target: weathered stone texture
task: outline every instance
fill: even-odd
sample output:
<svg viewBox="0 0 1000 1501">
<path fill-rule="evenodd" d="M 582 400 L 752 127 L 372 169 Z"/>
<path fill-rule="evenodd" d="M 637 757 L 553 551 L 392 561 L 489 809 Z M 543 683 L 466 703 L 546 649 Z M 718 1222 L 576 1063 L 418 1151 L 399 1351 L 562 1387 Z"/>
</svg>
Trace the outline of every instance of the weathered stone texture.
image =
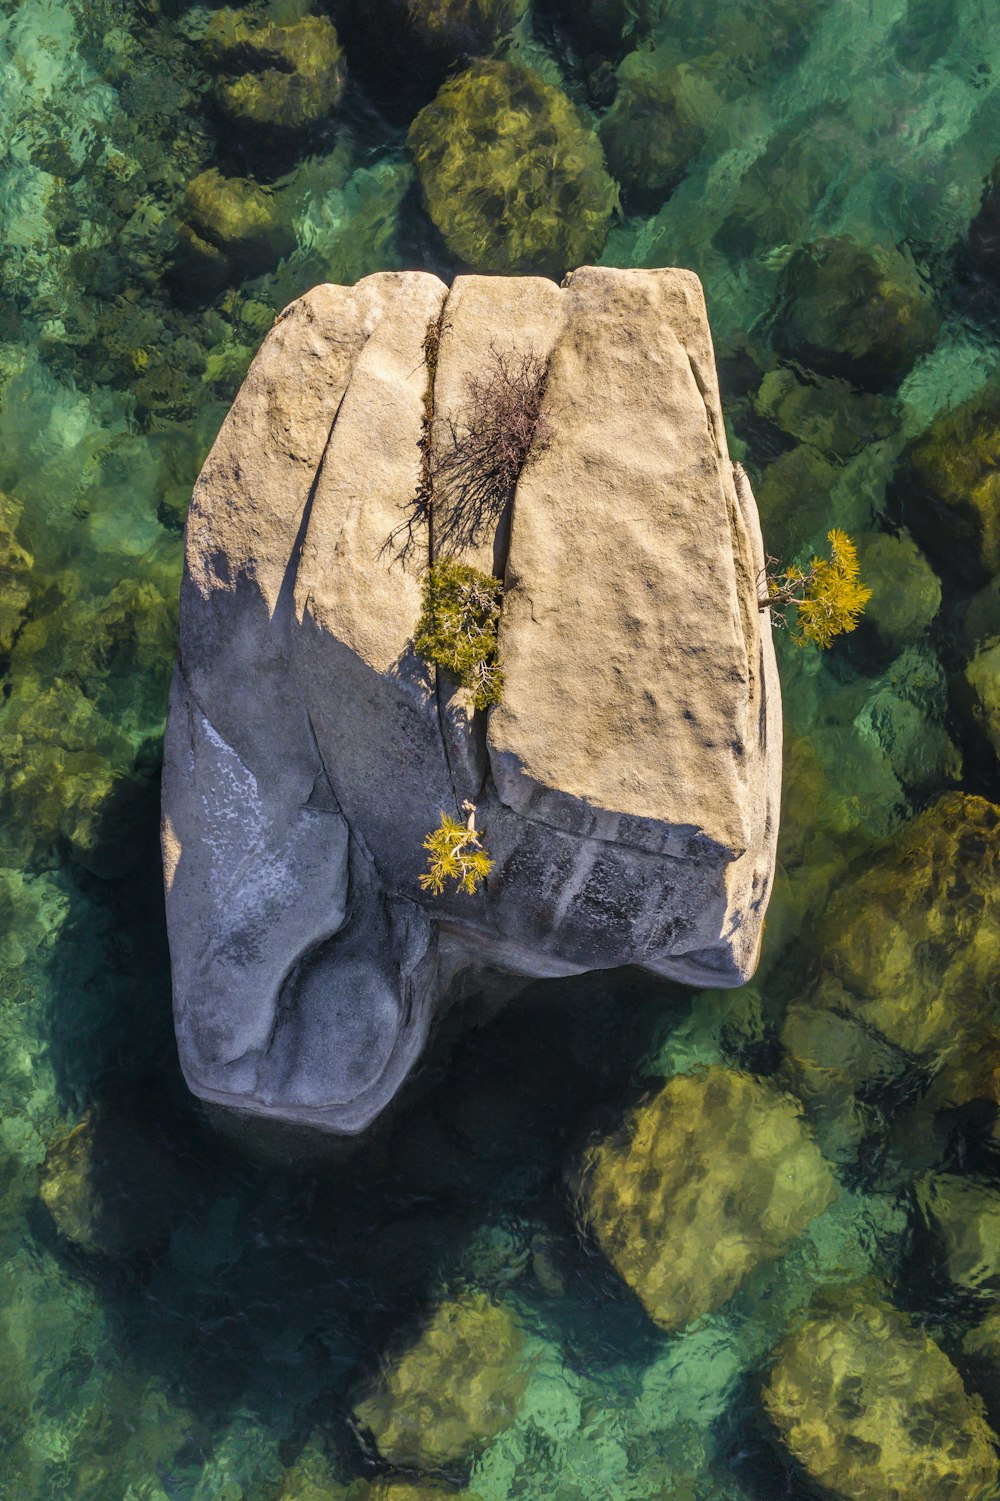
<svg viewBox="0 0 1000 1501">
<path fill-rule="evenodd" d="M 755 602 L 763 549 L 750 485 L 728 457 L 702 291 L 690 272 L 582 269 L 560 287 L 542 278 L 459 277 L 450 290 L 428 273 L 380 273 L 349 288 L 320 286 L 285 311 L 259 353 L 198 481 L 188 523 L 180 650 L 166 743 L 163 836 L 178 1038 L 187 1080 L 204 1098 L 341 1132 L 359 1130 L 383 1109 L 418 1056 L 439 1003 L 457 969 L 487 964 L 522 975 L 565 974 L 632 962 L 690 983 L 738 984 L 753 971 L 772 876 L 780 777 L 780 701 L 768 623 Z M 457 529 L 441 456 L 464 423 L 470 383 L 499 353 L 550 362 L 542 411 L 546 438 L 530 451 L 513 494 Z M 441 551 L 506 577 L 500 644 L 507 676 L 503 702 L 487 716 L 471 710 L 468 694 L 412 651 L 426 562 Z M 476 894 L 429 897 L 419 889 L 423 836 L 470 798 L 496 867 Z"/>
</svg>

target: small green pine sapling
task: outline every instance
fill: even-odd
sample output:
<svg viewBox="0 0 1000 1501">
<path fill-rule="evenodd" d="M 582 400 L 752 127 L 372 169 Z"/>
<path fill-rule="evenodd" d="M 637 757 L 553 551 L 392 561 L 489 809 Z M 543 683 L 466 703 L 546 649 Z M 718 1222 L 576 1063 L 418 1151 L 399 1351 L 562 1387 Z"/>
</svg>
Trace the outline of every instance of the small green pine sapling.
<svg viewBox="0 0 1000 1501">
<path fill-rule="evenodd" d="M 442 811 L 440 826 L 428 834 L 422 846 L 428 851 L 428 869 L 419 879 L 421 888 L 435 895 L 443 894 L 446 881 L 453 879 L 459 889 L 472 895 L 488 875 L 494 863 L 482 845 L 480 835 L 475 827 L 475 807 L 467 801 L 462 805 L 468 820 L 463 824 Z"/>
<path fill-rule="evenodd" d="M 499 657 L 497 640 L 503 590 L 503 581 L 470 566 L 447 559 L 440 559 L 431 565 L 425 577 L 422 610 L 415 632 L 414 649 L 428 663 L 452 672 L 471 693 L 474 707 L 484 710 L 500 702 L 503 684 L 503 673 Z"/>
</svg>

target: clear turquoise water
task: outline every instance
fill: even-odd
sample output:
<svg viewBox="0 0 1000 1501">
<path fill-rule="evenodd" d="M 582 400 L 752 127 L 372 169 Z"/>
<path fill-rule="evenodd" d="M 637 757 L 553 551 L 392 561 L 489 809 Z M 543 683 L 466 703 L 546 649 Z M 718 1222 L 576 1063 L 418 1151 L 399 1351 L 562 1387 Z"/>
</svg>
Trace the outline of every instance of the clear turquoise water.
<svg viewBox="0 0 1000 1501">
<path fill-rule="evenodd" d="M 861 1133 L 841 1128 L 847 1084 L 819 1138 L 840 1175 L 841 1195 L 781 1259 L 757 1269 L 726 1306 L 677 1335 L 662 1334 L 573 1229 L 563 1179 L 592 1131 L 613 1125 L 646 1084 L 715 1060 L 770 1074 L 782 1068 L 781 1016 L 814 980 L 816 918 L 848 868 L 948 788 L 997 795 L 996 759 L 949 692 L 971 649 L 961 622 L 973 587 L 948 581 L 937 621 L 890 649 L 862 636 L 823 657 L 781 644 L 790 765 L 781 870 L 759 980 L 744 993 L 693 995 L 631 973 L 535 987 L 488 1028 L 439 1044 L 440 1077 L 390 1130 L 341 1160 L 267 1160 L 222 1136 L 182 1089 L 173 1052 L 156 833 L 159 743 L 171 662 L 185 497 L 251 357 L 277 310 L 312 284 L 397 267 L 460 268 L 425 215 L 405 151 L 405 123 L 423 99 L 401 100 L 360 28 L 345 28 L 349 85 L 331 123 L 273 155 L 218 119 L 199 41 L 211 12 L 197 6 L 93 0 L 0 0 L 0 519 L 33 561 L 4 576 L 17 619 L 2 659 L 0 886 L 0 1237 L 5 1293 L 0 1311 L 0 1494 L 25 1501 L 272 1501 L 307 1443 L 342 1483 L 370 1472 L 348 1424 L 353 1391 L 398 1331 L 449 1289 L 482 1287 L 518 1310 L 535 1354 L 522 1415 L 476 1462 L 469 1487 L 481 1498 L 760 1498 L 809 1494 L 760 1419 L 759 1382 L 777 1338 L 819 1290 L 860 1284 L 885 1288 L 954 1355 L 992 1292 L 958 1293 L 923 1247 L 915 1184 L 928 1171 L 960 1172 L 990 1190 L 993 1101 L 948 1114 L 926 1083 L 945 1059 L 922 1060 L 922 1084 L 869 1094 Z M 658 32 L 654 68 L 683 64 L 704 143 L 662 207 L 615 221 L 601 259 L 617 266 L 689 265 L 704 279 L 735 450 L 757 486 L 770 549 L 808 553 L 831 524 L 865 535 L 895 528 L 900 454 L 938 413 L 980 390 L 996 369 L 997 296 L 963 267 L 962 247 L 1000 141 L 1000 25 L 985 0 L 839 0 L 797 7 L 798 31 L 758 4 L 672 2 Z M 758 392 L 775 360 L 768 317 L 783 268 L 804 241 L 840 233 L 910 252 L 942 315 L 940 334 L 855 439 L 838 427 L 788 431 Z M 292 247 L 271 269 L 200 300 L 170 277 L 184 185 L 210 165 L 266 181 Z M 88 1251 L 59 1235 L 37 1192 L 48 1145 L 80 1120 L 98 1118 L 137 1244 L 115 1254 Z M 608 58 L 574 55 L 566 29 L 541 10 L 523 19 L 505 49 L 571 93 L 592 125 L 609 105 Z M 968 999 L 988 1016 L 994 995 Z"/>
</svg>

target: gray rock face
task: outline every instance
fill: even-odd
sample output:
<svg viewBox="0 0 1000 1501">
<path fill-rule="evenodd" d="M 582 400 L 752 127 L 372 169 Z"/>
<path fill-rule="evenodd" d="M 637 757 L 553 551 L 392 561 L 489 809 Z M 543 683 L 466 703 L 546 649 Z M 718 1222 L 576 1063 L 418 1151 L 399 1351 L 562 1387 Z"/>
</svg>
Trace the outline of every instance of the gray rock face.
<svg viewBox="0 0 1000 1501">
<path fill-rule="evenodd" d="M 359 1132 L 380 1113 L 410 1071 L 456 976 L 475 966 L 535 977 L 634 963 L 693 985 L 740 985 L 753 971 L 772 877 L 780 790 L 780 699 L 767 616 L 756 609 L 756 579 L 764 554 L 747 479 L 729 462 L 701 286 L 691 272 L 581 269 L 561 289 L 541 278 L 459 277 L 450 290 L 427 273 L 380 273 L 350 288 L 320 286 L 287 309 L 262 347 L 196 485 L 188 522 L 179 654 L 165 742 L 163 843 L 178 1045 L 189 1086 L 206 1100 L 339 1133 Z M 463 535 L 446 524 L 449 496 L 435 492 L 436 455 L 461 422 L 469 383 L 499 352 L 548 360 L 543 443 L 530 453 L 512 497 Z M 472 709 L 467 692 L 417 658 L 412 645 L 427 562 L 446 548 L 449 554 L 506 578 L 499 644 L 507 678 L 501 703 L 486 714 Z M 495 868 L 476 894 L 421 892 L 425 835 L 469 798 Z"/>
</svg>

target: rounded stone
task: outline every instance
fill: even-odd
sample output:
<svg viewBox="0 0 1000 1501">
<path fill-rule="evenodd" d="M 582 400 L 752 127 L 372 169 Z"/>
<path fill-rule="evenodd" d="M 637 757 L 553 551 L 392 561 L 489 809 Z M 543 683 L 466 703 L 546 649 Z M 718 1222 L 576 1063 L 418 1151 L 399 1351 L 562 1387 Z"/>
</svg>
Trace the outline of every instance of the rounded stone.
<svg viewBox="0 0 1000 1501">
<path fill-rule="evenodd" d="M 381 1374 L 356 1407 L 355 1416 L 361 1429 L 370 1433 L 381 1457 L 395 1467 L 431 1473 L 468 1462 L 514 1421 L 528 1378 L 522 1359 L 523 1335 L 511 1313 L 477 1292 L 440 1304 L 415 1342 L 385 1362 Z"/>
<path fill-rule="evenodd" d="M 682 74 L 678 68 L 666 68 L 654 53 L 637 51 L 629 55 L 618 69 L 618 87 L 614 103 L 600 125 L 600 134 L 610 172 L 620 182 L 627 205 L 654 212 L 681 181 L 691 160 L 698 155 L 704 141 L 704 131 L 694 118 L 685 99 Z"/>
<path fill-rule="evenodd" d="M 912 538 L 904 533 L 897 536 L 874 532 L 858 539 L 862 577 L 872 593 L 864 614 L 887 645 L 894 648 L 918 641 L 937 614 L 941 601 L 940 580 Z"/>
<path fill-rule="evenodd" d="M 950 411 L 942 412 L 911 449 L 896 488 L 910 529 L 942 571 L 977 586 L 1000 572 L 1000 384 L 993 382 Z"/>
<path fill-rule="evenodd" d="M 585 1161 L 580 1177 L 579 1216 L 620 1276 L 632 1288 L 652 1319 L 664 1329 L 677 1329 L 726 1302 L 755 1265 L 778 1256 L 835 1197 L 834 1179 L 803 1121 L 798 1103 L 771 1085 L 735 1071 L 716 1066 L 702 1073 L 676 1076 L 628 1118 L 622 1129 L 598 1144 Z"/>
<path fill-rule="evenodd" d="M 780 281 L 773 337 L 777 350 L 823 375 L 842 377 L 868 390 L 880 390 L 898 383 L 918 357 L 934 346 L 941 318 L 912 261 L 891 247 L 865 245 L 847 235 L 819 239 L 800 248 L 785 266 Z"/>
<path fill-rule="evenodd" d="M 824 1492 L 853 1501 L 987 1501 L 998 1481 L 994 1437 L 986 1424 L 981 1401 L 965 1392 L 959 1373 L 931 1338 L 896 1309 L 877 1303 L 860 1302 L 807 1320 L 782 1341 L 763 1396 L 763 1405 L 783 1445 Z"/>
<path fill-rule="evenodd" d="M 327 17 L 307 15 L 284 25 L 273 22 L 258 23 L 233 9 L 222 9 L 214 15 L 205 33 L 204 44 L 209 59 L 219 72 L 214 94 L 220 109 L 234 120 L 247 125 L 281 131 L 297 130 L 315 123 L 335 108 L 343 87 L 342 52 L 335 27 Z"/>
<path fill-rule="evenodd" d="M 584 124 L 569 98 L 529 69 L 506 61 L 480 61 L 445 84 L 413 122 L 408 139 L 428 212 L 451 251 L 475 270 L 504 272 L 533 271 L 557 276 L 600 255 L 617 201 L 617 191 L 605 168 L 599 139 Z"/>
</svg>

